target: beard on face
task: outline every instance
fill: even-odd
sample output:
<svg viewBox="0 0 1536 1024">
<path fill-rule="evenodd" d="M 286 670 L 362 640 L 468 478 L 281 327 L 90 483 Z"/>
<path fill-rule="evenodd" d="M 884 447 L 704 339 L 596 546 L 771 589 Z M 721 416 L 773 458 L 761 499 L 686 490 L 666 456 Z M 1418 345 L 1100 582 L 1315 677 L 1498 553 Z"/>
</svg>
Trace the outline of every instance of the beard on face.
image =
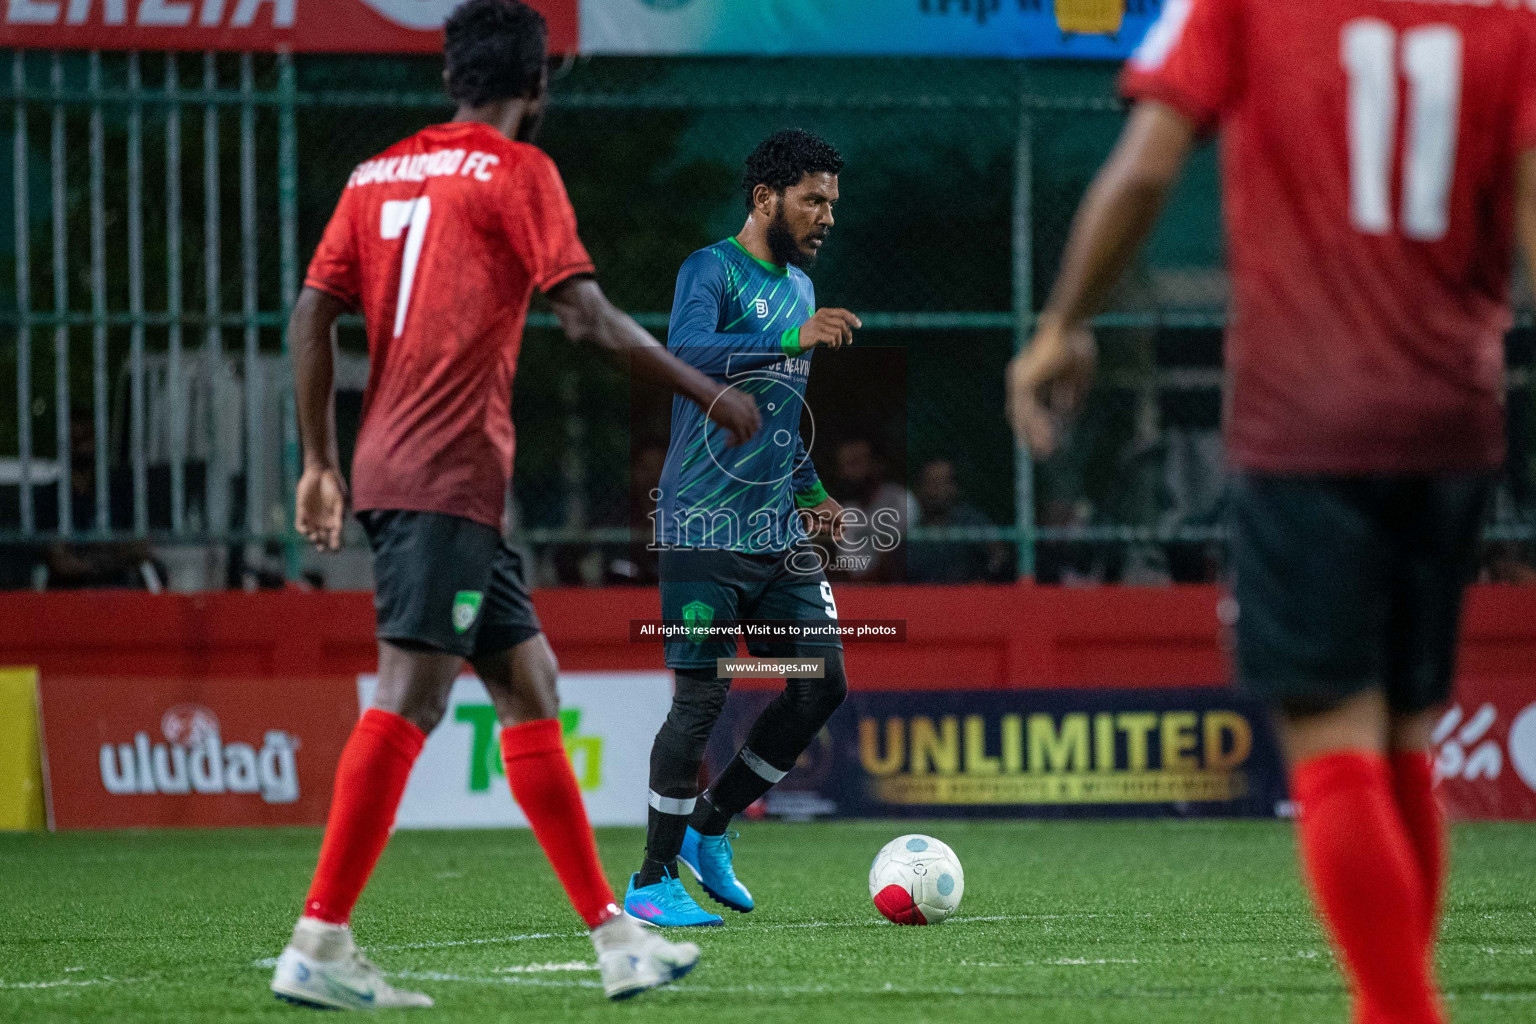
<svg viewBox="0 0 1536 1024">
<path fill-rule="evenodd" d="M 781 201 L 767 227 L 766 240 L 774 262 L 780 265 L 791 265 L 806 269 L 813 267 L 819 254 L 817 250 L 805 251 L 796 237 L 785 216 Z"/>
</svg>

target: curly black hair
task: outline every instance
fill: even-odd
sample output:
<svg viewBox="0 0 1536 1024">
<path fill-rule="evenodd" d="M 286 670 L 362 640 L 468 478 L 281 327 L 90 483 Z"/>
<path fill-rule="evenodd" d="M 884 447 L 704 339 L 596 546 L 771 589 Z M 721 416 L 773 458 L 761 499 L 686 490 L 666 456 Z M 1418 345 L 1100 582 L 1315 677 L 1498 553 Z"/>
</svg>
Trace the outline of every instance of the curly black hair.
<svg viewBox="0 0 1536 1024">
<path fill-rule="evenodd" d="M 822 173 L 839 174 L 845 164 L 837 149 L 819 136 L 797 129 L 783 129 L 761 142 L 747 159 L 742 183 L 747 209 L 753 209 L 753 194 L 757 185 L 765 184 L 781 195 L 786 189 L 799 183 L 806 174 Z"/>
<path fill-rule="evenodd" d="M 451 97 L 462 105 L 477 106 L 499 100 L 532 96 L 537 92 L 546 59 L 548 29 L 542 14 L 518 0 L 467 0 L 453 11 L 445 25 L 446 84 Z"/>
</svg>

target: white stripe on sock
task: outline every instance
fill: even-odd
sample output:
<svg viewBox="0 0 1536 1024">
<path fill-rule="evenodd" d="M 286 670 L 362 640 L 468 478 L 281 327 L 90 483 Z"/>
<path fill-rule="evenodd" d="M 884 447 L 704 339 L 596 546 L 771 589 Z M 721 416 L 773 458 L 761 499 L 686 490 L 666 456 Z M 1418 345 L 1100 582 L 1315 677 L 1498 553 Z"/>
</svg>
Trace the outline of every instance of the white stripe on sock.
<svg viewBox="0 0 1536 1024">
<path fill-rule="evenodd" d="M 652 791 L 649 794 L 649 806 L 664 814 L 680 816 L 693 814 L 697 797 L 681 798 L 669 798 Z"/>
<path fill-rule="evenodd" d="M 762 779 L 772 784 L 777 784 L 787 775 L 787 771 L 780 771 L 757 755 L 744 745 L 738 755 L 747 766 Z"/>
</svg>

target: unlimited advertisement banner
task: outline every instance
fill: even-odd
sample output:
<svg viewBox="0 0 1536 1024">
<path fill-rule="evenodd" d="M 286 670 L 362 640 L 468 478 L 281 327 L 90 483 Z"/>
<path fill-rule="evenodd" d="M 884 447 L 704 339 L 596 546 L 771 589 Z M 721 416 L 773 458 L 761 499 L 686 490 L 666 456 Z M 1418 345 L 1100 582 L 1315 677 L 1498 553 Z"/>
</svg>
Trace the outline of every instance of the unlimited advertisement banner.
<svg viewBox="0 0 1536 1024">
<path fill-rule="evenodd" d="M 1203 689 L 1133 690 L 1066 690 L 854 692 L 792 773 L 768 796 L 768 812 L 794 816 L 918 817 L 947 816 L 1215 815 L 1272 816 L 1287 806 L 1283 767 L 1264 707 L 1231 691 Z M 735 752 L 771 693 L 734 693 L 711 742 L 709 764 L 718 771 Z"/>
<path fill-rule="evenodd" d="M 566 746 L 592 823 L 599 825 L 634 825 L 646 822 L 650 746 L 671 704 L 671 676 L 664 672 L 606 673 L 562 673 L 559 678 L 560 716 Z M 486 828 L 527 826 L 526 818 L 513 800 L 504 773 L 499 743 L 500 725 L 483 685 L 473 676 L 463 676 L 454 682 L 444 720 L 428 739 L 410 777 L 396 820 L 397 828 Z M 356 681 L 359 706 L 369 706 L 378 677 L 364 674 Z"/>
<path fill-rule="evenodd" d="M 45 676 L 39 686 L 44 761 L 50 828 L 63 829 L 323 824 L 329 806 L 335 766 L 358 713 L 355 691 L 348 679 L 281 680 L 178 679 Z"/>
<path fill-rule="evenodd" d="M 0 47 L 123 50 L 199 50 L 406 53 L 440 53 L 444 20 L 462 0 L 0 0 L 4 7 L 0 28 Z M 545 15 L 550 29 L 550 48 L 556 52 L 573 52 L 577 42 L 577 0 L 526 0 Z"/>
<path fill-rule="evenodd" d="M 1459 682 L 1454 703 L 1438 722 L 1434 734 L 1437 788 L 1449 814 L 1461 819 L 1536 820 L 1536 683 L 1525 681 L 1470 679 Z"/>
<path fill-rule="evenodd" d="M 1160 13 L 1162 0 L 777 0 L 746 3 L 739 0 L 582 0 L 580 33 L 582 54 L 721 55 L 800 55 L 813 54 L 1008 57 L 1064 57 L 1114 59 L 1128 56 Z"/>
</svg>

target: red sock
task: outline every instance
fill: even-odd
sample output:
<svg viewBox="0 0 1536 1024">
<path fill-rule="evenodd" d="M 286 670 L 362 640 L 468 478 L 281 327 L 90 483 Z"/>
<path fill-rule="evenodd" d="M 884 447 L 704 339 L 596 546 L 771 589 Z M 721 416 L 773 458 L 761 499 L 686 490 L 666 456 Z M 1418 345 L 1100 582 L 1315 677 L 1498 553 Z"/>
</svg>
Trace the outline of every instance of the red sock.
<svg viewBox="0 0 1536 1024">
<path fill-rule="evenodd" d="M 518 802 L 575 909 L 590 928 L 619 913 L 613 895 L 603 872 L 582 798 L 563 743 L 560 722 L 545 718 L 502 729 L 500 739 L 506 773 L 514 798 Z"/>
<path fill-rule="evenodd" d="M 1299 804 L 1298 836 L 1315 902 L 1342 956 L 1356 996 L 1356 1024 L 1445 1024 L 1429 972 L 1424 941 L 1427 900 L 1416 856 L 1393 797 L 1391 775 L 1384 757 L 1356 752 L 1337 752 L 1313 758 L 1294 766 L 1291 791 Z"/>
<path fill-rule="evenodd" d="M 305 905 L 305 915 L 336 924 L 345 924 L 387 842 L 409 774 L 426 738 L 418 727 L 401 716 L 372 707 L 358 721 L 342 753 L 336 773 L 334 791 L 319 861 Z"/>
<path fill-rule="evenodd" d="M 1421 751 L 1398 751 L 1391 754 L 1393 793 L 1397 807 L 1406 827 L 1420 873 L 1420 878 L 1428 898 L 1428 911 L 1426 945 L 1432 951 L 1435 940 L 1445 879 L 1446 861 L 1444 813 L 1434 793 L 1433 761 L 1429 753 Z"/>
</svg>

